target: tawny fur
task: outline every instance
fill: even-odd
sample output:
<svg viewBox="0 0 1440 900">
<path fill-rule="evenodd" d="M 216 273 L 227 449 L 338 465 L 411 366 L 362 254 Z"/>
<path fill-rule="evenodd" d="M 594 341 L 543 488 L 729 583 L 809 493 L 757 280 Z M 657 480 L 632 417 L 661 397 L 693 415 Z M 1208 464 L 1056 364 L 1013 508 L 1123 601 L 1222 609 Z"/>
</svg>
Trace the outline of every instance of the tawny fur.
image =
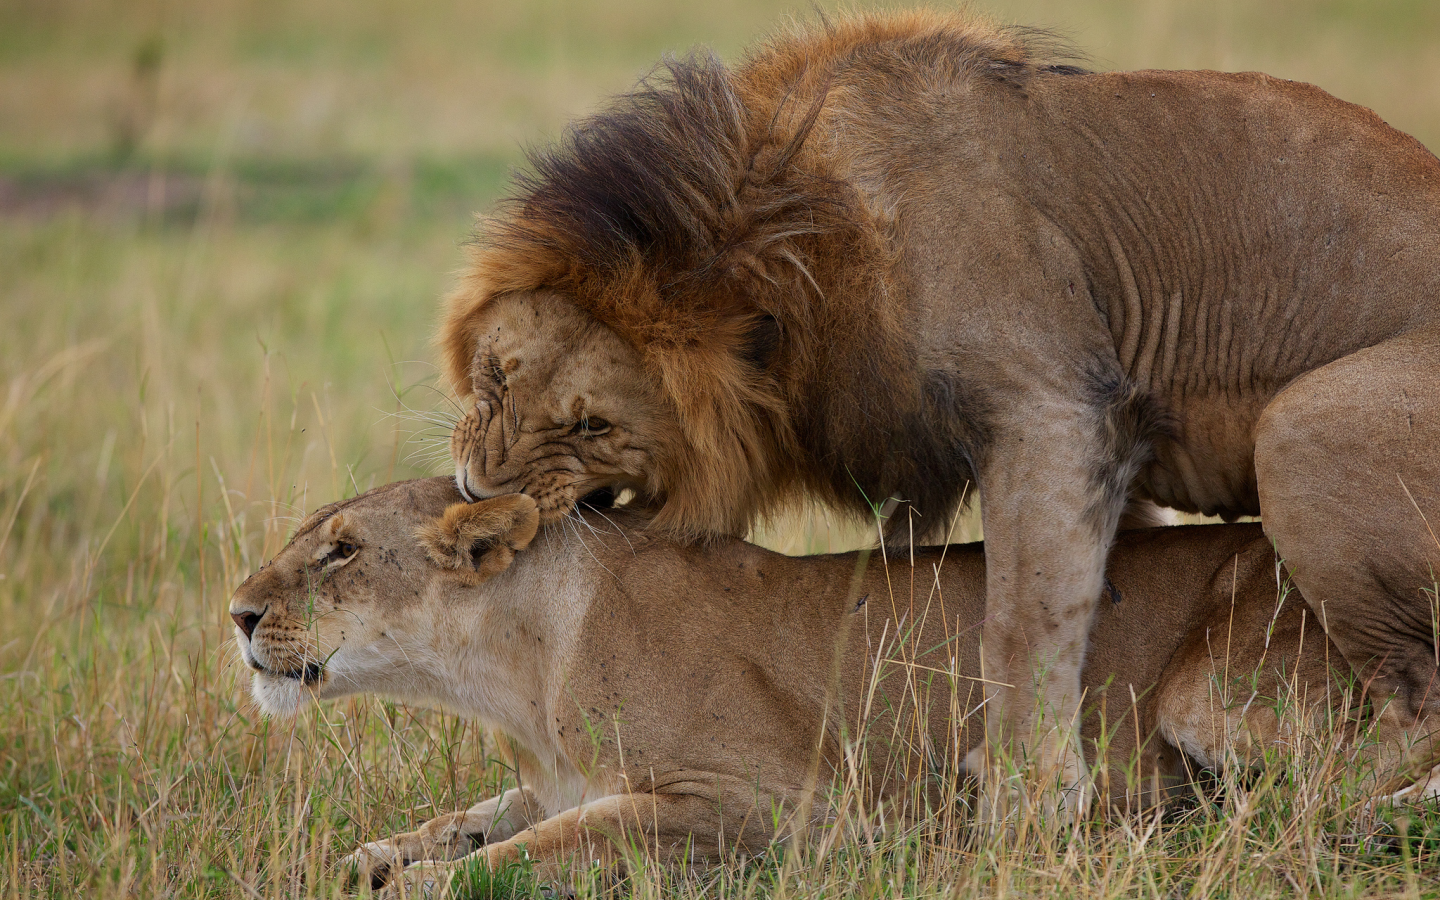
<svg viewBox="0 0 1440 900">
<path fill-rule="evenodd" d="M 825 805 L 832 776 L 840 777 L 852 817 L 867 809 L 878 826 L 943 811 L 963 793 L 961 761 L 984 737 L 978 625 L 984 617 L 984 556 L 978 544 L 921 550 L 882 562 L 881 554 L 787 558 L 732 539 L 696 549 L 656 536 L 625 513 L 587 514 L 583 542 L 562 529 L 546 530 L 506 571 L 484 582 L 448 566 L 453 559 L 475 561 L 453 542 L 465 530 L 485 548 L 526 543 L 533 526 L 502 498 L 465 508 L 475 529 L 427 528 L 433 519 L 453 520 L 458 493 L 449 479 L 428 479 L 377 490 L 344 504 L 345 539 L 359 548 L 352 562 L 315 588 L 304 567 L 332 537 L 322 517 L 234 593 L 232 614 L 264 614 L 250 635 L 236 634 L 243 655 L 273 667 L 254 676 L 254 692 L 268 712 L 290 713 L 309 696 L 328 698 L 364 691 L 448 707 L 496 729 L 495 747 L 515 765 L 520 788 L 360 849 L 347 860 L 378 885 L 411 861 L 472 858 L 494 865 L 518 858 L 522 845 L 545 878 L 556 878 L 566 862 L 623 857 L 612 840 L 702 859 L 762 850 L 769 842 L 831 817 Z M 1142 809 L 1187 782 L 1187 768 L 1245 763 L 1280 740 L 1299 752 L 1360 706 L 1354 688 L 1330 676 L 1341 660 L 1297 595 L 1278 595 L 1276 559 L 1257 525 L 1153 529 L 1123 536 L 1111 558 L 1109 598 L 1097 619 L 1084 680 L 1088 696 L 1082 731 L 1104 791 L 1118 808 Z M 1358 747 L 1318 743 L 1320 755 L 1349 754 L 1377 792 L 1410 783 L 1418 799 L 1434 793 L 1437 779 L 1404 763 L 1402 723 L 1383 719 Z M 453 869 L 432 866 L 406 873 L 411 889 L 447 880 Z M 317 658 L 325 664 L 310 685 L 281 675 Z"/>
</svg>

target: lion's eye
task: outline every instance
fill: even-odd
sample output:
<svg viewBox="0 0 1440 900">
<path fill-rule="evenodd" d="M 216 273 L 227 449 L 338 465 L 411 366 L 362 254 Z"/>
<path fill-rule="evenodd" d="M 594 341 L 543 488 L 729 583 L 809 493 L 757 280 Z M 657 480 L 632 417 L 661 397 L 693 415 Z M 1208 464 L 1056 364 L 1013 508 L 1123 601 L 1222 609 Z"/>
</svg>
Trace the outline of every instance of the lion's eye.
<svg viewBox="0 0 1440 900">
<path fill-rule="evenodd" d="M 492 356 L 478 359 L 472 369 L 472 384 L 478 391 L 490 386 L 504 387 L 506 382 L 506 373 L 498 358 Z"/>
<path fill-rule="evenodd" d="M 604 434 L 610 430 L 611 426 L 609 422 L 603 419 L 595 417 L 588 417 L 576 423 L 571 430 L 572 435 L 584 437 L 591 437 Z"/>
</svg>

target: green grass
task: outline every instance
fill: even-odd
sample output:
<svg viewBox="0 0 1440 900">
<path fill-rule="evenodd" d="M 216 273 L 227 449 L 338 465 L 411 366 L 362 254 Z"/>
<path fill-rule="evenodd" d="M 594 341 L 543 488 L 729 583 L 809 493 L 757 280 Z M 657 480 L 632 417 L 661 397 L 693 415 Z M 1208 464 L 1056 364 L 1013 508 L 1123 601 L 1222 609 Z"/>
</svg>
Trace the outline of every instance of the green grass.
<svg viewBox="0 0 1440 900">
<path fill-rule="evenodd" d="M 325 501 L 392 479 L 428 473 L 444 438 L 426 420 L 447 407 L 436 389 L 429 335 L 472 214 L 493 200 L 524 144 L 545 140 L 604 96 L 628 85 L 661 54 L 705 42 L 731 56 L 799 2 L 678 4 L 658 0 L 437 3 L 235 0 L 192 4 L 0 0 L 0 766 L 0 897 L 336 897 L 330 866 L 354 845 L 484 797 L 502 778 L 471 723 L 366 699 L 331 705 L 290 725 L 261 721 L 242 693 L 225 608 L 231 590 L 280 546 L 295 517 Z M 646 871 L 612 889 L 638 897 L 1167 896 L 1438 896 L 1440 816 L 1416 813 L 1394 824 L 1301 768 L 1277 765 L 1269 776 L 1164 821 L 1096 823 L 1074 834 L 985 843 L 924 830 L 815 856 L 799 850 L 714 871 Z M 987 8 L 1003 19 L 1060 26 L 1102 67 L 1161 65 L 1259 69 L 1316 82 L 1440 147 L 1440 7 L 1422 0 L 1156 0 L 1016 0 Z M 814 549 L 855 539 L 819 531 L 768 534 L 772 543 Z"/>
</svg>

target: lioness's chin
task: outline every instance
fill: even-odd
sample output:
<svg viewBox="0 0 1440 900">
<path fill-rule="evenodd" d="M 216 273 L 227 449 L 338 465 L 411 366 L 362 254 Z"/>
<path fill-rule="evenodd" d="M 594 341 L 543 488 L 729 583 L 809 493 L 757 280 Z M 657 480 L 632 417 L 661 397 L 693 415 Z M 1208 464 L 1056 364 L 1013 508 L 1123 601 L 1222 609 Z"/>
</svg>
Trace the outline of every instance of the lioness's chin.
<svg viewBox="0 0 1440 900">
<path fill-rule="evenodd" d="M 324 673 L 304 679 L 265 672 L 255 672 L 252 676 L 251 693 L 265 715 L 286 718 L 295 716 L 304 704 L 326 699 L 332 699 L 348 693 Z"/>
<path fill-rule="evenodd" d="M 252 675 L 251 693 L 263 712 L 267 716 L 288 718 L 296 715 L 301 705 L 309 696 L 313 696 L 313 691 L 296 679 L 257 672 Z"/>
</svg>

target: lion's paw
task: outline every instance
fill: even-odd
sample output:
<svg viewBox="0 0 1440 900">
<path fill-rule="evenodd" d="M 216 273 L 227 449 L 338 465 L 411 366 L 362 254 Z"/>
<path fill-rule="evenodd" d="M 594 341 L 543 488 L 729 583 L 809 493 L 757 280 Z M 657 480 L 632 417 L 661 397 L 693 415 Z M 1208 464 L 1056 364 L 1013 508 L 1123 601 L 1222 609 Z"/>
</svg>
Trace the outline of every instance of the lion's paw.
<svg viewBox="0 0 1440 900">
<path fill-rule="evenodd" d="M 1020 770 L 991 758 L 988 748 L 981 746 L 971 751 L 966 760 L 966 769 L 979 778 L 979 786 L 975 818 L 977 826 L 998 830 L 1013 830 L 1020 821 L 1036 820 L 1053 825 L 1074 825 L 1086 816 L 1094 799 L 1095 789 L 1091 777 L 1082 764 L 1076 764 L 1077 756 L 1064 757 L 1047 766 L 1030 765 Z"/>
<path fill-rule="evenodd" d="M 1440 797 L 1440 765 L 1438 765 L 1398 790 L 1389 793 L 1376 799 L 1392 804 L 1401 803 L 1415 804 L 1427 802 Z"/>
</svg>

